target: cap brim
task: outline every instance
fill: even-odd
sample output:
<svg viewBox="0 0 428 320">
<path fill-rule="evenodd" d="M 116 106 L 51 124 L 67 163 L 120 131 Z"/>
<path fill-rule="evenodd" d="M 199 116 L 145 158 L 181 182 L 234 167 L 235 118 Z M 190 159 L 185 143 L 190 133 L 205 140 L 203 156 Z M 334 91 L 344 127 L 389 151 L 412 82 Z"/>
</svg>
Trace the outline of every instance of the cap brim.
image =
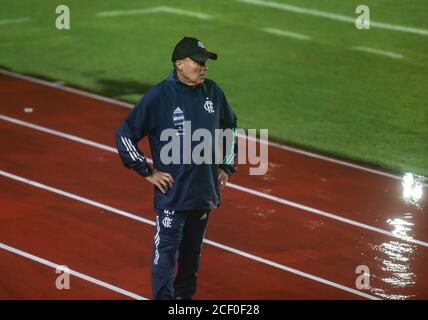
<svg viewBox="0 0 428 320">
<path fill-rule="evenodd" d="M 199 61 L 204 62 L 208 59 L 216 60 L 218 58 L 217 54 L 207 51 L 203 53 L 201 53 L 195 54 L 190 56 L 190 58 L 196 61 Z"/>
</svg>

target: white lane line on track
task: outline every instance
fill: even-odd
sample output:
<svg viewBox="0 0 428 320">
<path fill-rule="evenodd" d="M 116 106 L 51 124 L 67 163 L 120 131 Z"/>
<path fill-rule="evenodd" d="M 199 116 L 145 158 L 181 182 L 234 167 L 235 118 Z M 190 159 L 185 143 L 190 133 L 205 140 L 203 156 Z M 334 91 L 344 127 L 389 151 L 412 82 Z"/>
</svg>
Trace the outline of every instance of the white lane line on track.
<svg viewBox="0 0 428 320">
<path fill-rule="evenodd" d="M 393 237 L 405 241 L 417 244 L 428 248 L 428 243 L 426 242 L 409 237 L 404 237 L 397 235 L 390 231 L 375 227 L 333 214 L 325 211 L 320 210 L 284 199 L 266 194 L 228 182 L 227 185 L 232 188 L 256 195 L 257 196 L 267 199 L 289 206 L 305 211 L 348 224 L 364 229 L 379 233 L 388 236 Z"/>
<path fill-rule="evenodd" d="M 77 95 L 84 96 L 96 100 L 105 102 L 124 107 L 129 108 L 134 107 L 131 104 L 121 101 L 101 96 L 97 94 L 88 92 L 81 90 L 68 87 L 60 85 L 58 82 L 50 82 L 45 80 L 39 79 L 33 77 L 20 74 L 6 70 L 0 69 L 0 74 L 2 74 L 14 77 L 20 79 L 54 88 L 64 91 L 76 94 Z"/>
<path fill-rule="evenodd" d="M 92 277 L 81 273 L 71 269 L 69 269 L 69 273 L 74 276 L 78 278 L 82 279 L 97 285 L 108 289 L 126 296 L 139 300 L 149 300 L 144 297 L 123 289 Z M 10 252 L 26 258 L 47 266 L 56 269 L 61 265 L 57 264 L 29 253 L 10 246 L 0 242 L 0 248 Z"/>
<path fill-rule="evenodd" d="M 54 83 L 32 77 L 1 69 L 0 70 L 0 74 L 6 75 L 31 82 L 43 85 L 68 92 L 109 103 L 128 108 L 133 108 L 132 104 L 110 98 L 104 97 L 97 94 L 87 92 L 80 90 L 58 85 Z M 356 169 L 398 180 L 402 180 L 402 176 L 397 174 L 393 174 L 374 169 L 369 168 L 359 165 L 325 156 L 291 147 L 274 142 L 267 142 L 269 146 L 285 150 L 306 156 L 311 157 Z M 267 143 L 256 139 L 247 137 L 247 139 L 259 141 L 260 143 Z M 239 134 L 238 135 L 241 139 L 246 137 Z M 428 184 L 424 183 L 427 188 Z"/>
<path fill-rule="evenodd" d="M 31 19 L 27 17 L 22 18 L 10 19 L 0 20 L 0 26 L 12 24 L 15 24 L 29 22 Z"/>
<path fill-rule="evenodd" d="M 0 176 L 6 177 L 10 179 L 24 183 L 56 194 L 70 198 L 77 201 L 82 202 L 87 204 L 116 214 L 122 216 L 148 224 L 155 225 L 153 221 L 134 215 L 123 210 L 117 209 L 107 205 L 76 195 L 72 193 L 67 192 L 57 188 L 51 187 L 47 185 L 13 174 L 0 170 Z"/>
<path fill-rule="evenodd" d="M 295 148 L 283 145 L 273 142 L 268 142 L 269 146 L 278 148 L 289 151 L 306 156 L 326 161 L 363 171 L 382 176 L 390 178 L 397 180 L 402 180 L 402 175 L 393 174 L 365 167 L 355 164 L 341 160 L 336 159 L 321 155 Z M 247 139 L 256 140 L 261 143 L 265 143 L 263 140 L 259 141 L 260 140 L 252 138 L 247 136 Z M 243 136 L 237 135 L 242 138 L 246 138 Z M 423 185 L 428 186 L 427 183 Z"/>
<path fill-rule="evenodd" d="M 148 14 L 157 13 L 168 13 L 186 16 L 190 17 L 204 20 L 208 20 L 212 18 L 212 17 L 206 14 L 198 12 L 194 12 L 166 6 L 161 6 L 157 7 L 144 9 L 137 9 L 123 10 L 113 11 L 97 12 L 95 16 L 104 17 L 112 17 L 128 15 Z"/>
<path fill-rule="evenodd" d="M 304 14 L 349 23 L 355 24 L 356 17 L 342 15 L 324 11 L 291 5 L 276 2 L 272 1 L 252 0 L 235 0 L 235 1 L 248 4 L 262 6 L 292 12 L 299 14 Z M 428 30 L 424 29 L 393 24 L 378 22 L 371 20 L 369 25 L 372 27 L 389 30 L 417 34 L 424 36 L 428 36 Z"/>
<path fill-rule="evenodd" d="M 380 300 L 379 298 L 342 285 L 336 283 L 286 266 L 251 254 L 240 250 L 208 239 L 204 239 L 204 242 L 210 245 L 218 248 L 267 265 L 316 281 L 336 288 L 362 297 L 374 300 Z M 101 208 L 107 211 L 141 222 L 154 226 L 155 222 L 151 220 L 145 219 L 136 215 L 101 203 L 69 192 L 46 185 L 20 176 L 1 170 L 0 171 L 0 175 L 7 178 L 27 184 L 59 195 L 76 200 L 95 207 Z"/>
<path fill-rule="evenodd" d="M 62 132 L 37 125 L 1 114 L 0 115 L 0 119 L 12 123 L 29 128 L 49 134 L 87 145 L 107 151 L 115 153 L 118 153 L 116 148 L 115 148 L 99 143 L 83 138 L 73 135 Z"/>
<path fill-rule="evenodd" d="M 324 211 L 301 204 L 268 194 L 245 187 L 233 183 L 227 182 L 226 186 L 231 188 L 257 196 L 269 200 L 285 205 L 328 218 L 344 223 L 392 237 L 424 246 L 428 247 L 428 243 L 409 237 L 403 237 L 386 230 L 375 227 Z M 114 153 L 118 153 L 115 148 L 108 146 L 86 139 L 37 125 L 33 124 L 17 119 L 0 114 L 0 120 L 2 120 L 19 125 L 60 137 L 84 144 Z M 152 163 L 151 158 L 146 158 L 148 163 Z"/>
<path fill-rule="evenodd" d="M 293 38 L 293 39 L 304 40 L 311 40 L 311 37 L 301 34 L 284 30 L 272 28 L 262 28 L 261 30 L 267 33 L 279 36 Z"/>
<path fill-rule="evenodd" d="M 385 56 L 396 59 L 402 59 L 404 56 L 401 54 L 389 51 L 372 48 L 363 46 L 353 46 L 355 47 L 351 47 L 351 49 L 358 51 L 370 53 L 380 55 Z"/>
</svg>

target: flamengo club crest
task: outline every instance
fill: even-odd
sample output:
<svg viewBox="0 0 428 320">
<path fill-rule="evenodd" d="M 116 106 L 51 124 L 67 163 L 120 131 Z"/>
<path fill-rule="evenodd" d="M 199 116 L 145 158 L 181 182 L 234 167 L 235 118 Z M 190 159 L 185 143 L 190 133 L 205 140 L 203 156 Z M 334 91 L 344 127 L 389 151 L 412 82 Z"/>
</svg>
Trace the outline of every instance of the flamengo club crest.
<svg viewBox="0 0 428 320">
<path fill-rule="evenodd" d="M 215 111 L 213 106 L 213 102 L 208 99 L 210 98 L 206 97 L 207 101 L 205 101 L 204 108 L 204 109 L 210 113 L 213 113 Z"/>
</svg>

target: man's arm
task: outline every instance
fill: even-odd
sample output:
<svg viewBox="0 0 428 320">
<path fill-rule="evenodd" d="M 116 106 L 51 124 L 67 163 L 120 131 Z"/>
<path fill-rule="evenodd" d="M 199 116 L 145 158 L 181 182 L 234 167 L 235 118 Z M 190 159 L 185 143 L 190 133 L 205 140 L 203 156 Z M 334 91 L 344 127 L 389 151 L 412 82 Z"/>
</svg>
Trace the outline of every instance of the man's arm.
<svg viewBox="0 0 428 320">
<path fill-rule="evenodd" d="M 227 138 L 232 142 L 228 147 L 225 143 L 223 150 L 223 154 L 225 155 L 223 159 L 223 163 L 218 166 L 227 173 L 228 177 L 237 171 L 237 167 L 235 163 L 236 155 L 238 154 L 237 131 L 237 119 L 236 115 L 233 111 L 228 102 L 223 92 L 222 93 L 223 97 L 222 106 L 222 111 L 220 123 L 221 129 L 227 130 Z"/>
<path fill-rule="evenodd" d="M 119 127 L 116 132 L 116 145 L 119 155 L 124 166 L 129 169 L 133 169 L 142 176 L 146 177 L 152 174 L 152 170 L 143 153 L 138 147 L 138 142 L 154 128 L 155 122 L 151 111 L 150 111 L 153 98 L 149 96 L 144 96 L 134 107 L 128 114 Z"/>
<path fill-rule="evenodd" d="M 138 147 L 138 142 L 152 131 L 156 126 L 156 121 L 154 114 L 151 110 L 157 105 L 156 97 L 153 91 L 147 93 L 133 109 L 132 109 L 116 131 L 116 144 L 118 152 L 124 166 L 135 171 L 142 176 L 149 182 L 155 185 L 162 193 L 166 193 L 167 189 L 172 187 L 174 181 L 172 176 L 168 173 L 153 170 L 148 163 L 146 158 L 143 153 Z"/>
</svg>

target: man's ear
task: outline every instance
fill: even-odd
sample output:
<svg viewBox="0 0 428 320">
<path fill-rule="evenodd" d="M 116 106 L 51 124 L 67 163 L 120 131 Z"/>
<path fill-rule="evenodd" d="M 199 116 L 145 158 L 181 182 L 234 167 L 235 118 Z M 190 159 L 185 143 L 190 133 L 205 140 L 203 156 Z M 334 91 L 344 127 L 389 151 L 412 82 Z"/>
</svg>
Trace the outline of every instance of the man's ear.
<svg viewBox="0 0 428 320">
<path fill-rule="evenodd" d="M 175 63 L 176 69 L 180 71 L 184 70 L 183 69 L 184 60 L 183 62 L 183 60 L 176 60 Z"/>
</svg>

